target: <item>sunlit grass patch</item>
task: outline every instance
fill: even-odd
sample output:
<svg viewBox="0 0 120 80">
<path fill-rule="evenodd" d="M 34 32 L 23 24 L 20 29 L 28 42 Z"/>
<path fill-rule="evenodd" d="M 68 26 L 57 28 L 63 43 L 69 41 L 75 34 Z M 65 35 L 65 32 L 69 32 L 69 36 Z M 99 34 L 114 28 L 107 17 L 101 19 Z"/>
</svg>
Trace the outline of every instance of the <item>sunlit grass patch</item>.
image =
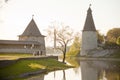
<svg viewBox="0 0 120 80">
<path fill-rule="evenodd" d="M 34 56 L 32 54 L 28 53 L 0 53 L 0 60 L 12 60 L 20 58 L 30 57 Z"/>
<path fill-rule="evenodd" d="M 20 58 L 17 56 L 0 56 L 0 60 L 14 60 Z"/>
<path fill-rule="evenodd" d="M 37 69 L 37 68 L 39 69 L 43 69 L 47 68 L 43 65 L 41 65 L 36 63 L 32 63 L 28 65 L 29 67 L 33 69 Z"/>
</svg>

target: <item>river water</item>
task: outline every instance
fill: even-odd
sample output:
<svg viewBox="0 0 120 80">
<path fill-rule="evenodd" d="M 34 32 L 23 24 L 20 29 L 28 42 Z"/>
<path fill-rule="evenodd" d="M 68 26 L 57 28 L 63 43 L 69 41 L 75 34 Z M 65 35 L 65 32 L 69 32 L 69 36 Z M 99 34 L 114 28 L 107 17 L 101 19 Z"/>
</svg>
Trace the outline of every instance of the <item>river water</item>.
<svg viewBox="0 0 120 80">
<path fill-rule="evenodd" d="M 68 62 L 66 63 L 76 66 L 75 68 L 71 68 L 64 70 L 59 70 L 51 72 L 47 73 L 49 74 L 44 74 L 36 76 L 34 76 L 30 78 L 27 79 L 30 80 L 120 80 L 120 61 L 115 61 L 99 60 L 89 60 L 89 61 L 87 60 L 81 61 L 78 59 L 67 59 L 66 61 Z"/>
</svg>

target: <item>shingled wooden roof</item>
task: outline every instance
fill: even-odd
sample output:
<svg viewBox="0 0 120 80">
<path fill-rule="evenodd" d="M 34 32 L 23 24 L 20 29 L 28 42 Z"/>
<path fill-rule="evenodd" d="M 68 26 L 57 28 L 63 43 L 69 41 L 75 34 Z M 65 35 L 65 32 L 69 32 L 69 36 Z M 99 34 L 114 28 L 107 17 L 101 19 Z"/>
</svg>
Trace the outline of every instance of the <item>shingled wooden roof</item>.
<svg viewBox="0 0 120 80">
<path fill-rule="evenodd" d="M 22 35 L 19 36 L 41 36 L 45 37 L 42 35 L 41 34 L 33 18 L 32 19 L 25 30 L 22 34 Z"/>
</svg>

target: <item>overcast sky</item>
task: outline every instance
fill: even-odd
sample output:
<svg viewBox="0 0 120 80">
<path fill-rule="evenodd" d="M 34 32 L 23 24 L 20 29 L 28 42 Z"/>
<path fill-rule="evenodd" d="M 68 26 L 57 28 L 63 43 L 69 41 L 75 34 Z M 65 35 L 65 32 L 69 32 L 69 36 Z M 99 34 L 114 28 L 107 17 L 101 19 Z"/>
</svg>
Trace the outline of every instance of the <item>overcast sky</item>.
<svg viewBox="0 0 120 80">
<path fill-rule="evenodd" d="M 103 35 L 104 34 L 110 29 L 114 28 L 115 27 L 119 27 L 120 29 L 120 0 L 5 0 L 6 2 L 3 0 L 0 0 L 0 39 L 18 39 L 18 35 L 22 34 L 25 29 L 32 18 L 33 13 L 34 15 L 34 19 L 40 30 L 43 35 L 46 35 L 45 29 L 48 28 L 49 25 L 51 25 L 51 23 L 55 21 L 61 23 L 61 22 L 65 24 L 66 25 L 70 26 L 74 31 L 78 32 L 79 31 L 80 33 L 83 28 L 86 16 L 87 10 L 89 8 L 89 4 L 92 4 L 91 8 L 92 10 L 93 18 L 95 23 L 96 29 L 100 31 Z"/>
</svg>

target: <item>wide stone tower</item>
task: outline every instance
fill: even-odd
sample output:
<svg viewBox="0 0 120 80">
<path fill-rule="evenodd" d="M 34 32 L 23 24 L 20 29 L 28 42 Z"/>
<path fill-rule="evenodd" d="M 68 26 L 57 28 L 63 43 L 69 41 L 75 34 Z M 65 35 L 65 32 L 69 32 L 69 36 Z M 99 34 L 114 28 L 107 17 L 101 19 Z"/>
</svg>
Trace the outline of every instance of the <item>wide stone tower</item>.
<svg viewBox="0 0 120 80">
<path fill-rule="evenodd" d="M 33 48 L 35 52 L 36 51 L 38 50 L 43 52 L 41 53 L 46 53 L 45 48 L 45 39 L 44 41 L 45 36 L 41 34 L 41 33 L 38 28 L 33 18 L 32 19 L 24 31 L 19 37 L 19 41 L 24 41 L 33 42 L 37 42 L 36 46 L 34 43 L 32 43 L 31 48 L 33 47 L 35 48 Z M 27 49 L 31 46 L 27 45 L 26 45 Z"/>
<path fill-rule="evenodd" d="M 87 15 L 86 19 L 82 33 L 82 40 L 81 53 L 80 52 L 81 56 L 85 56 L 89 55 L 90 51 L 97 48 L 97 34 L 95 26 L 92 15 L 92 11 L 90 7 L 89 6 L 87 13 Z"/>
</svg>

